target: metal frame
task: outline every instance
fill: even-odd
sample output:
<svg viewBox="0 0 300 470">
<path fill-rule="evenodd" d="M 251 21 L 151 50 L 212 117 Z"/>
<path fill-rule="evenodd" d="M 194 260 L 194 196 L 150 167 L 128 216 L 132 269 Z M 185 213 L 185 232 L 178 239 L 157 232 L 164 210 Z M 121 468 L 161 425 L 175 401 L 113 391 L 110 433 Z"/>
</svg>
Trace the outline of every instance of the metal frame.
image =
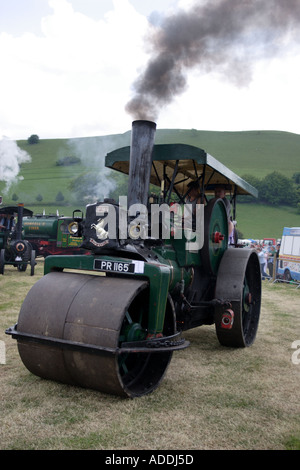
<svg viewBox="0 0 300 470">
<path fill-rule="evenodd" d="M 225 185 L 230 194 L 232 202 L 238 194 L 245 195 L 258 196 L 258 191 L 252 186 L 224 165 L 202 149 L 197 147 L 185 144 L 158 144 L 154 146 L 152 154 L 152 168 L 150 180 L 152 184 L 160 187 L 162 181 L 169 183 L 168 192 L 164 189 L 164 195 L 165 199 L 169 190 L 175 192 L 182 201 L 188 193 L 187 184 L 192 181 L 199 181 L 203 198 L 207 194 L 212 194 L 216 185 Z M 105 162 L 106 167 L 119 171 L 125 174 L 129 174 L 130 147 L 128 146 L 113 151 L 107 154 Z M 166 199 L 170 200 L 170 194 Z"/>
</svg>

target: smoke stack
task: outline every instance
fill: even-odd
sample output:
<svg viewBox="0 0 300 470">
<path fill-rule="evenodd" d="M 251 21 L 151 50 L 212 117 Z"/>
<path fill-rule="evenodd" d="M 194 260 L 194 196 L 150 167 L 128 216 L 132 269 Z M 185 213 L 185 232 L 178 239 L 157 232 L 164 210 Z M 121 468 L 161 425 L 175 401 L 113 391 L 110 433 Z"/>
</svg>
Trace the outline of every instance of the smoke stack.
<svg viewBox="0 0 300 470">
<path fill-rule="evenodd" d="M 132 123 L 130 158 L 129 183 L 128 186 L 128 207 L 134 204 L 142 204 L 147 207 L 148 194 L 152 161 L 152 152 L 154 143 L 156 128 L 156 123 L 145 120 L 137 120 Z"/>
<path fill-rule="evenodd" d="M 17 240 L 18 240 L 22 238 L 22 231 L 23 217 L 23 213 L 24 205 L 23 203 L 19 203 L 18 206 L 18 219 L 16 229 L 16 236 Z"/>
</svg>

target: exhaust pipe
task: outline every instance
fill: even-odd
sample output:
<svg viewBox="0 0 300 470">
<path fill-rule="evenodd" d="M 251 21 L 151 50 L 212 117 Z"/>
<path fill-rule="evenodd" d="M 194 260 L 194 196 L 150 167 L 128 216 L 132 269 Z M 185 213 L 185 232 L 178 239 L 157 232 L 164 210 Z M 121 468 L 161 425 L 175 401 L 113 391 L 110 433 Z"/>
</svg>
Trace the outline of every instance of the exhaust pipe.
<svg viewBox="0 0 300 470">
<path fill-rule="evenodd" d="M 23 216 L 24 203 L 19 203 L 18 206 L 18 219 L 16 229 L 16 239 L 18 240 L 22 239 L 22 234 Z"/>
<path fill-rule="evenodd" d="M 130 155 L 130 164 L 128 190 L 128 208 L 134 204 L 141 204 L 147 206 L 152 160 L 152 154 L 154 143 L 156 128 L 156 123 L 145 120 L 135 120 L 132 124 Z"/>
</svg>

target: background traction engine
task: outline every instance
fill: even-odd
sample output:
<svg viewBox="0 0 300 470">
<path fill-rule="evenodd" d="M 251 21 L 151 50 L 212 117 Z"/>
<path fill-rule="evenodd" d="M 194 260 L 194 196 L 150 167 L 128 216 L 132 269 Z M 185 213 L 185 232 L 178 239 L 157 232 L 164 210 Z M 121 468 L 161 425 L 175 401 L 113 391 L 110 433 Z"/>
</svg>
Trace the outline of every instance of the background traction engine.
<svg viewBox="0 0 300 470">
<path fill-rule="evenodd" d="M 24 233 L 24 237 L 31 245 L 37 256 L 41 256 L 46 257 L 50 255 L 73 254 L 83 254 L 84 250 L 79 248 L 82 242 L 82 238 L 77 236 L 73 236 L 73 228 L 76 229 L 76 217 L 75 213 L 79 213 L 82 220 L 82 212 L 79 210 L 75 210 L 72 217 L 67 217 L 51 214 L 48 215 L 40 214 L 33 215 L 29 217 L 24 217 L 23 221 Z"/>
<path fill-rule="evenodd" d="M 35 258 L 35 251 L 29 241 L 25 240 L 23 234 L 23 215 L 32 215 L 32 211 L 26 209 L 22 203 L 17 206 L 8 206 L 0 208 L 0 274 L 4 274 L 5 265 L 10 265 L 17 267 L 18 271 L 26 271 L 28 265 L 30 265 L 30 276 L 34 275 L 34 271 L 36 263 Z M 14 218 L 17 213 L 17 223 L 16 226 Z"/>
<path fill-rule="evenodd" d="M 127 208 L 108 200 L 87 206 L 85 221 L 82 225 L 83 247 L 93 254 L 68 256 L 50 256 L 46 258 L 44 276 L 32 287 L 22 305 L 17 324 L 5 331 L 17 340 L 20 357 L 29 371 L 41 377 L 131 398 L 150 393 L 161 383 L 174 351 L 186 348 L 190 344 L 182 336 L 183 331 L 205 324 L 215 324 L 217 336 L 221 344 L 233 347 L 249 347 L 255 339 L 259 319 L 261 291 L 260 268 L 256 252 L 246 249 L 236 248 L 228 246 L 228 223 L 225 205 L 221 199 L 211 199 L 204 208 L 203 247 L 186 249 L 188 243 L 198 236 L 194 228 L 188 233 L 182 229 L 180 238 L 171 230 L 167 238 L 151 236 L 155 226 L 141 210 L 148 205 L 148 191 L 150 182 L 161 187 L 160 202 L 169 204 L 171 192 L 177 194 L 180 203 L 184 201 L 186 186 L 191 179 L 198 181 L 207 192 L 209 184 L 225 181 L 234 188 L 234 193 L 252 194 L 256 191 L 202 150 L 195 147 L 180 145 L 154 145 L 155 124 L 148 121 L 133 121 L 131 147 L 119 149 L 107 155 L 106 165 L 129 174 L 128 195 L 128 208 L 138 204 L 139 210 L 133 216 Z M 157 218 L 158 230 L 162 230 L 163 223 Z"/>
</svg>

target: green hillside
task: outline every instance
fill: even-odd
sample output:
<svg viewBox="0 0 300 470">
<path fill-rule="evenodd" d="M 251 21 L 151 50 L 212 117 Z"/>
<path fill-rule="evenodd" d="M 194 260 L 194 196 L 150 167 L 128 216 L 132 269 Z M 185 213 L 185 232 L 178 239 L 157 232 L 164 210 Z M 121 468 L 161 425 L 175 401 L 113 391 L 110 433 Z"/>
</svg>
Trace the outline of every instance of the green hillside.
<svg viewBox="0 0 300 470">
<path fill-rule="evenodd" d="M 88 192 L 83 200 L 76 200 L 69 187 L 70 182 L 79 176 L 89 172 L 95 173 L 102 196 L 108 196 L 111 188 L 112 172 L 104 167 L 105 154 L 109 151 L 130 144 L 130 131 L 123 134 L 71 139 L 40 139 L 38 144 L 31 145 L 26 141 L 17 141 L 18 146 L 31 156 L 31 163 L 23 163 L 19 174 L 24 180 L 13 183 L 8 193 L 4 194 L 5 183 L 0 182 L 0 192 L 4 197 L 4 204 L 11 203 L 13 194 L 28 207 L 36 212 L 44 209 L 48 212 L 58 209 L 61 214 L 70 215 L 73 209 L 84 209 L 86 204 L 90 202 Z M 300 135 L 277 131 L 222 132 L 174 129 L 158 129 L 156 133 L 156 143 L 184 143 L 201 147 L 239 175 L 252 175 L 261 178 L 276 170 L 289 178 L 295 173 L 300 171 Z M 284 207 L 276 208 L 255 204 L 238 204 L 238 227 L 245 237 L 258 238 L 273 236 L 277 238 L 281 237 L 283 226 L 300 226 L 300 215 L 296 213 L 296 209 Z M 58 160 L 72 155 L 81 159 L 79 164 L 67 166 L 57 166 Z M 56 201 L 59 191 L 63 197 L 62 205 Z M 37 201 L 38 196 L 42 201 Z"/>
<path fill-rule="evenodd" d="M 261 239 L 266 238 L 281 238 L 282 236 L 283 227 L 287 227 L 300 226 L 300 214 L 296 212 L 295 208 L 290 208 L 285 206 L 277 207 L 273 207 L 262 204 L 237 204 L 237 227 L 244 237 L 245 238 Z"/>
</svg>

